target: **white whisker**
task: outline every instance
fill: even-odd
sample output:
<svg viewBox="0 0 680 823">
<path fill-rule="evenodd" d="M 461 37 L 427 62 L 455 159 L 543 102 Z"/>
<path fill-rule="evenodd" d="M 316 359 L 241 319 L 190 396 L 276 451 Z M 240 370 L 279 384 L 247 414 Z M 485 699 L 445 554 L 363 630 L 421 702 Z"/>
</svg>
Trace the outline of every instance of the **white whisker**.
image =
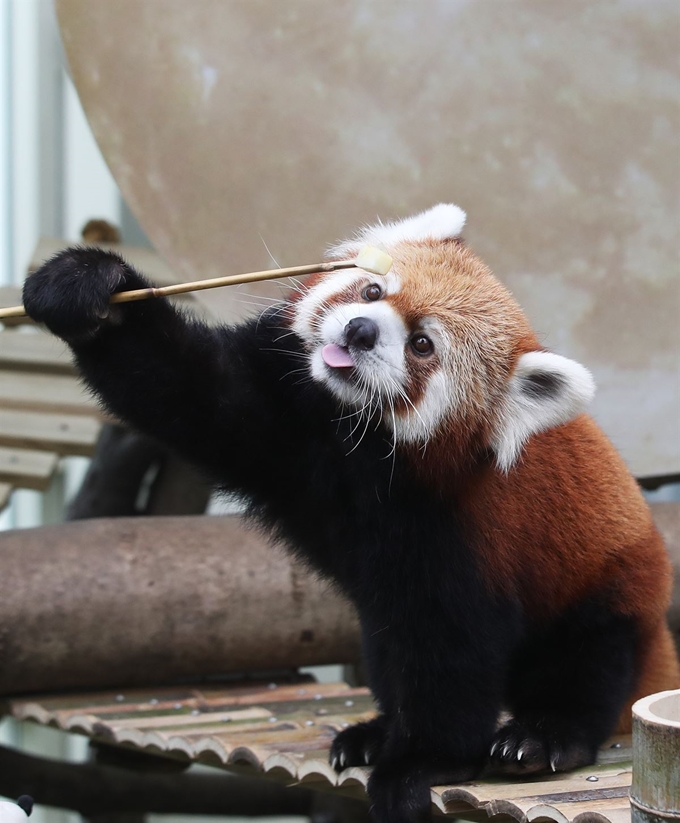
<svg viewBox="0 0 680 823">
<path fill-rule="evenodd" d="M 262 235 L 258 233 L 261 240 L 269 256 L 274 263 L 277 268 L 282 268 L 278 262 L 271 252 L 269 248 Z"/>
</svg>

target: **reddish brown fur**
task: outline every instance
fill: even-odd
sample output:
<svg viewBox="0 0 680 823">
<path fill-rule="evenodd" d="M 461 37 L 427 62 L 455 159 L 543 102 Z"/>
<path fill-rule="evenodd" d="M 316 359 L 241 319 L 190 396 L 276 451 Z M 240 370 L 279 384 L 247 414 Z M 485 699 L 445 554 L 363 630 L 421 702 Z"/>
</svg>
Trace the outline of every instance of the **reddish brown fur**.
<svg viewBox="0 0 680 823">
<path fill-rule="evenodd" d="M 433 362 L 458 374 L 466 389 L 464 407 L 456 408 L 431 438 L 426 449 L 410 448 L 415 470 L 440 494 L 448 492 L 460 507 L 481 549 L 490 586 L 518 597 L 531 619 L 543 620 L 594 593 L 610 591 L 621 614 L 634 617 L 640 632 L 639 653 L 640 676 L 633 700 L 651 692 L 680 686 L 680 667 L 665 619 L 671 591 L 671 565 L 643 497 L 620 456 L 594 421 L 584 414 L 565 425 L 532 436 L 508 476 L 486 461 L 484 470 L 471 471 L 481 455 L 489 455 L 490 437 L 510 374 L 520 356 L 541 347 L 518 303 L 468 247 L 457 241 L 402 244 L 391 252 L 402 289 L 386 298 L 414 332 L 423 316 L 437 318 L 454 342 L 453 351 L 460 355 L 454 362 L 441 362 L 438 352 Z M 414 362 L 409 396 L 416 403 L 424 391 L 429 371 Z M 621 715 L 620 730 L 629 728 L 630 703 Z"/>
<path fill-rule="evenodd" d="M 473 455 L 488 446 L 489 417 L 475 412 L 498 397 L 519 355 L 541 348 L 527 320 L 512 296 L 471 252 L 462 246 L 418 244 L 394 258 L 405 287 L 390 300 L 406 316 L 437 315 L 457 338 L 473 335 L 480 360 L 471 376 L 479 392 L 484 384 L 489 394 L 467 407 L 464 422 L 453 417 L 423 453 L 415 448 L 412 453 L 416 469 L 440 491 L 447 487 L 455 495 L 481 548 L 490 585 L 517 595 L 529 615 L 539 620 L 606 588 L 613 592 L 621 614 L 634 616 L 640 628 L 641 675 L 633 700 L 653 691 L 680 687 L 680 666 L 665 619 L 672 585 L 670 562 L 641 492 L 618 453 L 593 420 L 584 414 L 567 424 L 533 436 L 509 476 L 490 465 L 480 474 L 467 476 L 464 466 Z M 630 704 L 621 715 L 621 730 L 629 728 Z M 447 278 L 453 287 L 442 296 L 442 279 Z"/>
</svg>

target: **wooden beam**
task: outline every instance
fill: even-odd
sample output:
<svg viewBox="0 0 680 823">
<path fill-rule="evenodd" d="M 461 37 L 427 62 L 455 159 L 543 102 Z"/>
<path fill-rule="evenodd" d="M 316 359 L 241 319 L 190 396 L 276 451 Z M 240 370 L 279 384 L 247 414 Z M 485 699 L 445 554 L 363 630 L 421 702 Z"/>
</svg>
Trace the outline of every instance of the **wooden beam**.
<svg viewBox="0 0 680 823">
<path fill-rule="evenodd" d="M 43 333 L 19 333 L 15 331 L 6 330 L 0 333 L 0 369 L 19 369 L 23 371 L 33 371 L 66 374 L 75 374 L 75 368 L 72 362 L 70 352 L 64 343 L 54 336 Z"/>
<path fill-rule="evenodd" d="M 63 375 L 51 375 L 36 373 L 26 373 L 16 370 L 2 369 L 0 373 L 0 407 L 55 413 L 101 415 L 97 403 L 74 378 Z"/>
<path fill-rule="evenodd" d="M 0 446 L 52 451 L 62 455 L 81 455 L 88 456 L 93 454 L 102 425 L 98 418 L 81 415 L 42 413 L 0 408 Z"/>
<path fill-rule="evenodd" d="M 58 455 L 42 451 L 23 449 L 10 449 L 0 446 L 0 482 L 9 483 L 16 487 L 40 490 L 45 490 L 49 485 L 58 462 Z"/>
</svg>

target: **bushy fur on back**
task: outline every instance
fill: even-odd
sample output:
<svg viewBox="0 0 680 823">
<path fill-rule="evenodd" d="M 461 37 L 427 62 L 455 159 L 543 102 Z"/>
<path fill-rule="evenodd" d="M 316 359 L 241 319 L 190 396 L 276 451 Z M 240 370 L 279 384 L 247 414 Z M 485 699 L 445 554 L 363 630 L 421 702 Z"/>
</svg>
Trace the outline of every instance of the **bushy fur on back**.
<svg viewBox="0 0 680 823">
<path fill-rule="evenodd" d="M 27 281 L 23 300 L 30 314 L 69 341 L 84 378 L 112 413 L 166 442 L 210 473 L 216 483 L 243 496 L 254 516 L 350 598 L 359 612 L 367 672 L 380 714 L 374 721 L 347 729 L 336 736 L 331 754 L 334 767 L 373 764 L 369 790 L 377 823 L 414 823 L 430 819 L 430 785 L 474 778 L 483 768 L 520 773 L 566 769 L 592 762 L 598 747 L 627 715 L 634 697 L 678 684 L 678 668 L 664 614 L 670 591 L 670 565 L 643 499 L 620 458 L 583 409 L 593 392 L 592 378 L 581 365 L 541 349 L 525 317 L 512 297 L 458 238 L 463 214 L 448 206 L 410 221 L 366 230 L 358 240 L 383 243 L 395 261 L 385 279 L 360 271 L 315 276 L 287 301 L 237 328 L 211 328 L 182 316 L 165 299 L 107 307 L 110 292 L 146 286 L 144 279 L 115 254 L 77 248 L 60 254 Z M 513 720 L 498 728 L 502 709 L 511 710 Z M 342 257 L 356 247 L 352 240 L 338 249 Z"/>
</svg>

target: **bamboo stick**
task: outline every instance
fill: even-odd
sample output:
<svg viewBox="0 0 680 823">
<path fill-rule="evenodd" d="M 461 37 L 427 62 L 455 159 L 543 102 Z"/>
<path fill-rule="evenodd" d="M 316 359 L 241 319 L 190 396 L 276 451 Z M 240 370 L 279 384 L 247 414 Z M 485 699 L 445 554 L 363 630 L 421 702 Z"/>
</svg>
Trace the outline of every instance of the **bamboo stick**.
<svg viewBox="0 0 680 823">
<path fill-rule="evenodd" d="M 155 297 L 167 296 L 220 287 L 280 278 L 298 275 L 303 276 L 315 273 L 335 271 L 357 267 L 356 260 L 343 261 L 314 264 L 254 272 L 190 282 L 175 284 L 163 287 L 152 287 L 115 293 L 111 298 L 110 303 L 121 303 L 137 301 Z M 0 319 L 27 316 L 24 306 L 14 306 L 0 309 Z"/>
</svg>

